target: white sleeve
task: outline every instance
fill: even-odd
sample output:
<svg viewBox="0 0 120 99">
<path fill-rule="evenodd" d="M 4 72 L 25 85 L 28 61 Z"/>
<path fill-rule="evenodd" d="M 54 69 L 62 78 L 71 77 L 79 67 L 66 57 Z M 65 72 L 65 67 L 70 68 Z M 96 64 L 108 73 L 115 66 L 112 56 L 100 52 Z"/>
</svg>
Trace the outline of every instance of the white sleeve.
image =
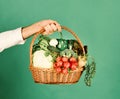
<svg viewBox="0 0 120 99">
<path fill-rule="evenodd" d="M 13 46 L 19 44 L 24 44 L 25 40 L 23 40 L 21 32 L 21 28 L 17 28 L 17 29 L 4 32 L 0 33 L 0 52 L 1 52 L 5 49 Z"/>
</svg>

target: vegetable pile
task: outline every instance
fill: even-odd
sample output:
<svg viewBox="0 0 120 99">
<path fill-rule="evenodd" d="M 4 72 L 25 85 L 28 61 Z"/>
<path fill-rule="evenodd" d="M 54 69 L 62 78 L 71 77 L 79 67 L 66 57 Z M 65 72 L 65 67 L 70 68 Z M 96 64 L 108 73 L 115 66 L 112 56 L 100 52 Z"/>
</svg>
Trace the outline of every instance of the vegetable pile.
<svg viewBox="0 0 120 99">
<path fill-rule="evenodd" d="M 33 45 L 32 53 L 33 55 L 33 66 L 36 67 L 42 68 L 53 69 L 58 73 L 68 74 L 71 71 L 73 71 L 80 67 L 85 67 L 86 71 L 85 77 L 85 81 L 86 85 L 90 86 L 91 84 L 91 78 L 93 77 L 93 73 L 95 73 L 95 64 L 94 60 L 92 64 L 89 64 L 87 61 L 88 54 L 87 56 L 87 54 L 86 47 L 84 47 L 85 49 L 86 55 L 83 55 L 83 52 L 80 45 L 79 45 L 78 41 L 74 40 L 66 40 L 61 37 L 60 39 L 51 38 L 47 36 L 43 35 L 40 35 L 38 39 L 38 42 Z"/>
<path fill-rule="evenodd" d="M 68 57 L 61 56 L 63 57 L 58 56 L 56 59 L 56 62 L 54 63 L 54 67 L 57 72 L 60 73 L 66 74 L 71 70 L 76 70 L 76 69 L 78 66 L 78 62 L 76 58 L 72 57 L 68 58 Z"/>
</svg>

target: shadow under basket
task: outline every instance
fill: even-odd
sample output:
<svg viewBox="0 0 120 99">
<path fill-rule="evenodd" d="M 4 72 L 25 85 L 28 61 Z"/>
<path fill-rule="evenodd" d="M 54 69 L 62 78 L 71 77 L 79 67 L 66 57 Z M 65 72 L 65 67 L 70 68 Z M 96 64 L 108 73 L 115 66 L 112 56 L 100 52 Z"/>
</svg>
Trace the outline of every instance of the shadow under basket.
<svg viewBox="0 0 120 99">
<path fill-rule="evenodd" d="M 33 58 L 32 51 L 32 47 L 34 43 L 35 40 L 40 33 L 44 31 L 40 31 L 40 32 L 35 34 L 31 42 L 30 47 L 30 67 L 29 67 L 32 74 L 32 76 L 34 80 L 35 83 L 50 84 L 72 84 L 78 82 L 84 70 L 84 66 L 80 67 L 82 66 L 78 66 L 78 67 L 77 69 L 72 71 L 72 70 L 70 71 L 66 74 L 61 73 L 57 73 L 54 69 L 48 69 L 36 67 L 33 66 L 32 59 Z M 75 37 L 79 44 L 83 52 L 83 55 L 85 55 L 85 51 L 83 46 L 78 36 L 70 29 L 64 26 L 62 26 L 62 30 L 63 29 L 69 32 Z"/>
</svg>

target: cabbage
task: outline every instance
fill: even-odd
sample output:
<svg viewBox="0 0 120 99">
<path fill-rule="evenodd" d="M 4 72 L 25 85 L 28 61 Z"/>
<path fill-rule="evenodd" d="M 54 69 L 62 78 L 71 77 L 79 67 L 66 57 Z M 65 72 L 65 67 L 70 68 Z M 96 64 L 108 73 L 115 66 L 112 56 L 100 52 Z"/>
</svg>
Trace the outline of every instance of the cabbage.
<svg viewBox="0 0 120 99">
<path fill-rule="evenodd" d="M 52 68 L 53 66 L 53 62 L 52 61 L 53 59 L 51 55 L 45 56 L 45 51 L 44 50 L 40 50 L 35 52 L 34 51 L 33 58 L 33 66 L 35 67 L 48 68 Z"/>
</svg>

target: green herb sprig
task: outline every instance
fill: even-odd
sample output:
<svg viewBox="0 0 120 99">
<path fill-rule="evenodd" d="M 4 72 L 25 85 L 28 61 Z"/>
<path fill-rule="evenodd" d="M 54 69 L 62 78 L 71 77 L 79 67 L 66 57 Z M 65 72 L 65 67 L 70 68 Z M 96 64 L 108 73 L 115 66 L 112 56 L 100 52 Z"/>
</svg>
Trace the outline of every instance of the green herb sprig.
<svg viewBox="0 0 120 99">
<path fill-rule="evenodd" d="M 85 67 L 86 72 L 85 75 L 84 81 L 87 86 L 91 86 L 91 81 L 94 76 L 96 72 L 96 64 L 94 59 L 92 58 L 94 57 L 88 56 L 87 57 L 87 63 Z"/>
</svg>

